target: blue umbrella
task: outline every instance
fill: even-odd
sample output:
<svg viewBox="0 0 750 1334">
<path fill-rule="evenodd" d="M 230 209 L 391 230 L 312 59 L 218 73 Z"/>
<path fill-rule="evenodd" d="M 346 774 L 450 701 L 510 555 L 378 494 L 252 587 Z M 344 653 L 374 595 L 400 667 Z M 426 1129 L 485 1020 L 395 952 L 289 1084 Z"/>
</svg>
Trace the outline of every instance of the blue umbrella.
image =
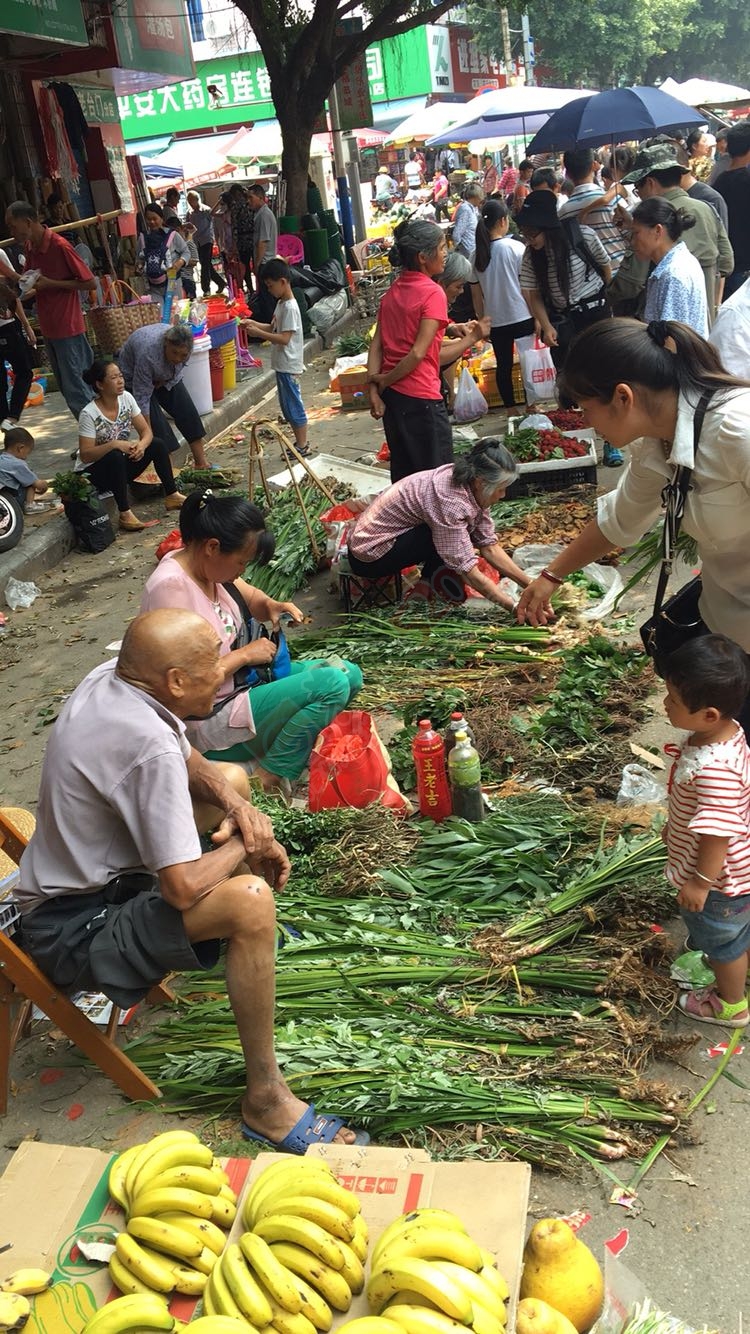
<svg viewBox="0 0 750 1334">
<path fill-rule="evenodd" d="M 681 101 L 655 87 L 635 86 L 608 90 L 572 101 L 553 112 L 528 146 L 529 154 L 588 146 L 594 147 L 607 142 L 624 142 L 646 138 L 659 131 L 673 131 L 704 124 L 706 118 Z"/>
</svg>

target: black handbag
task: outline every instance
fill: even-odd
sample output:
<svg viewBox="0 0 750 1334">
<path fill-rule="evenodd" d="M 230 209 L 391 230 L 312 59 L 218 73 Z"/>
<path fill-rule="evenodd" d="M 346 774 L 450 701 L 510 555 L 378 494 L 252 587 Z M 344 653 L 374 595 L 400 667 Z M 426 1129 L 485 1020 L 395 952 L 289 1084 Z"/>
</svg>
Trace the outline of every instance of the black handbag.
<svg viewBox="0 0 750 1334">
<path fill-rule="evenodd" d="M 78 552 L 99 553 L 116 541 L 116 535 L 108 514 L 96 494 L 92 492 L 89 500 L 63 500 L 64 513 L 75 531 Z"/>
<path fill-rule="evenodd" d="M 652 658 L 657 674 L 663 678 L 669 655 L 688 641 L 708 632 L 699 610 L 702 582 L 700 576 L 693 578 L 664 603 L 664 597 L 671 573 L 676 543 L 681 526 L 686 498 L 691 485 L 692 469 L 681 465 L 662 493 L 665 509 L 662 543 L 662 562 L 658 580 L 652 616 L 639 629 L 646 653 Z M 710 395 L 704 394 L 697 405 L 693 426 L 694 460 L 696 455 L 704 418 Z"/>
</svg>

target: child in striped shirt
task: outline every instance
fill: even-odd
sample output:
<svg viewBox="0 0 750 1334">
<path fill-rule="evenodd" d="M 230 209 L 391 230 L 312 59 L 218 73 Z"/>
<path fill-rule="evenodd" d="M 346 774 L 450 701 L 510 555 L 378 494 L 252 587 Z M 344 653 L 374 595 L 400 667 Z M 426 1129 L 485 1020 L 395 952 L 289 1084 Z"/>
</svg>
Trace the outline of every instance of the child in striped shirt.
<svg viewBox="0 0 750 1334">
<path fill-rule="evenodd" d="M 664 708 L 672 725 L 691 732 L 682 748 L 667 748 L 677 756 L 670 772 L 668 820 L 664 835 L 667 848 L 666 876 L 678 891 L 677 902 L 689 931 L 688 948 L 702 950 L 715 976 L 714 986 L 682 995 L 679 1005 L 687 1016 L 700 1022 L 738 1028 L 749 1025 L 746 990 L 750 955 L 750 751 L 742 727 L 735 721 L 750 693 L 750 659 L 736 643 L 721 635 L 710 634 L 691 640 L 670 656 L 665 674 L 667 689 Z"/>
</svg>

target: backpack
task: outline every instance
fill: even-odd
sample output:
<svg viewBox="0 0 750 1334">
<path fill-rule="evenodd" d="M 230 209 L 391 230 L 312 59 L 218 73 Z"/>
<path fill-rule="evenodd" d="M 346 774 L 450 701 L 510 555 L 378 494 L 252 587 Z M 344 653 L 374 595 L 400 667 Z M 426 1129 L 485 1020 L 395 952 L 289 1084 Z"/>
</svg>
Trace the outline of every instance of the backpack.
<svg viewBox="0 0 750 1334">
<path fill-rule="evenodd" d="M 172 230 L 165 236 L 163 229 L 156 231 L 149 231 L 144 238 L 144 272 L 149 284 L 163 284 L 166 280 L 167 254 L 174 234 Z"/>
<path fill-rule="evenodd" d="M 603 271 L 601 265 L 594 257 L 589 249 L 582 232 L 580 223 L 575 216 L 561 218 L 562 228 L 572 251 L 583 261 L 586 267 L 586 279 L 593 269 L 604 282 Z"/>
</svg>

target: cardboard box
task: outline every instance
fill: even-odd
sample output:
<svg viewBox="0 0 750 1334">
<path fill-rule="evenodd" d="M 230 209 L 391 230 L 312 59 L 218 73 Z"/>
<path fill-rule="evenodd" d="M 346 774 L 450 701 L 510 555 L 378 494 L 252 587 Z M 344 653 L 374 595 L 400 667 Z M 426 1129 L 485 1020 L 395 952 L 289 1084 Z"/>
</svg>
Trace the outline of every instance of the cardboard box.
<svg viewBox="0 0 750 1334">
<path fill-rule="evenodd" d="M 12 1249 L 0 1254 L 0 1280 L 25 1265 L 51 1270 L 56 1283 L 76 1285 L 79 1309 L 91 1311 L 119 1295 L 109 1280 L 106 1265 L 84 1259 L 77 1242 L 101 1240 L 111 1244 L 124 1222 L 122 1211 L 109 1198 L 106 1180 L 114 1156 L 97 1150 L 27 1142 L 18 1148 L 0 1181 L 0 1243 L 12 1242 Z M 497 1256 L 498 1265 L 510 1288 L 509 1331 L 512 1327 L 520 1279 L 531 1168 L 523 1163 L 473 1161 L 434 1163 L 426 1152 L 416 1149 L 327 1145 L 312 1148 L 309 1155 L 324 1158 L 344 1184 L 358 1193 L 373 1244 L 384 1228 L 403 1212 L 426 1205 L 452 1210 L 462 1218 L 473 1239 Z M 45 1294 L 35 1300 L 35 1312 L 28 1329 L 35 1334 L 80 1334 L 86 1317 L 75 1318 L 70 1304 L 62 1321 L 59 1303 Z M 288 1155 L 263 1154 L 254 1159 L 230 1159 L 223 1163 L 241 1203 L 230 1237 L 235 1240 L 243 1230 L 241 1204 L 247 1189 L 268 1164 Z M 169 1308 L 179 1320 L 189 1321 L 196 1311 L 197 1299 L 175 1295 Z M 368 1310 L 365 1293 L 354 1299 L 349 1313 L 335 1317 L 334 1329 Z"/>
<path fill-rule="evenodd" d="M 63 1320 L 59 1302 L 46 1294 L 34 1299 L 34 1315 L 26 1328 L 34 1334 L 81 1334 L 86 1315 L 120 1294 L 110 1281 L 106 1265 L 85 1259 L 78 1246 L 78 1240 L 112 1242 L 125 1223 L 121 1209 L 109 1199 L 107 1184 L 109 1169 L 115 1155 L 88 1148 L 24 1142 L 14 1155 L 0 1181 L 0 1244 L 12 1243 L 11 1249 L 0 1254 L 0 1281 L 21 1267 L 40 1267 L 53 1273 L 55 1284 L 74 1284 L 78 1301 L 68 1303 Z M 239 1194 L 244 1185 L 250 1165 L 249 1159 L 233 1159 L 223 1162 L 233 1188 Z M 181 1321 L 189 1321 L 197 1306 L 196 1298 L 174 1295 L 169 1308 Z"/>
</svg>

